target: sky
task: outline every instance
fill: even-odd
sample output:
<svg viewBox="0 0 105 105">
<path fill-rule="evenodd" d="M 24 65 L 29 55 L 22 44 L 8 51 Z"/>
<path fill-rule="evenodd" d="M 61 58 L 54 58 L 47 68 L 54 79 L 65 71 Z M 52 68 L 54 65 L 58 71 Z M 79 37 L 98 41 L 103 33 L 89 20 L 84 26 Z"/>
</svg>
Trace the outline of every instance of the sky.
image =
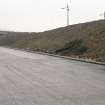
<svg viewBox="0 0 105 105">
<path fill-rule="evenodd" d="M 31 32 L 40 32 L 57 28 L 66 26 L 66 10 L 62 10 L 61 8 L 63 8 L 67 5 L 67 1 L 70 6 L 70 25 L 75 24 L 102 19 L 104 18 L 103 14 L 105 10 L 105 0 L 0 0 L 0 30 L 14 31 Z"/>
</svg>

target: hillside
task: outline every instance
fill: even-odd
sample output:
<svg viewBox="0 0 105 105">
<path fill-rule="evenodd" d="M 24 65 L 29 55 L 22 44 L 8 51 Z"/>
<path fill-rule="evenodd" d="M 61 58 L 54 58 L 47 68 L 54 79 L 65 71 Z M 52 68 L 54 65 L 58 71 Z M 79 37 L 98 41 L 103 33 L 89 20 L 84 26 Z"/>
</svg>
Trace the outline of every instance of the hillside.
<svg viewBox="0 0 105 105">
<path fill-rule="evenodd" d="M 30 33 L 12 32 L 0 32 L 0 45 L 5 46 L 21 48 L 32 50 L 42 51 L 52 53 L 56 53 L 61 55 L 72 56 L 77 56 L 85 58 L 90 58 L 98 61 L 102 61 L 105 62 L 105 20 L 101 20 L 92 22 L 85 23 L 72 25 L 67 27 L 64 27 L 48 31 L 44 32 L 36 33 Z"/>
</svg>

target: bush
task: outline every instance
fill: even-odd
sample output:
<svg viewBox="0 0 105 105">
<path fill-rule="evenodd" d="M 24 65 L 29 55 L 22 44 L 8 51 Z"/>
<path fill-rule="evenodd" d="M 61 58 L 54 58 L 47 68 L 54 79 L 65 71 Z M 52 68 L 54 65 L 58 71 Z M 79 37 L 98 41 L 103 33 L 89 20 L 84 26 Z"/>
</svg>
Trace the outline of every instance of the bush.
<svg viewBox="0 0 105 105">
<path fill-rule="evenodd" d="M 85 41 L 79 40 L 73 40 L 75 41 L 70 41 L 70 42 L 65 44 L 64 48 L 57 50 L 56 53 L 63 52 L 75 54 L 81 54 L 87 51 L 88 49 L 88 48 L 84 42 Z"/>
</svg>

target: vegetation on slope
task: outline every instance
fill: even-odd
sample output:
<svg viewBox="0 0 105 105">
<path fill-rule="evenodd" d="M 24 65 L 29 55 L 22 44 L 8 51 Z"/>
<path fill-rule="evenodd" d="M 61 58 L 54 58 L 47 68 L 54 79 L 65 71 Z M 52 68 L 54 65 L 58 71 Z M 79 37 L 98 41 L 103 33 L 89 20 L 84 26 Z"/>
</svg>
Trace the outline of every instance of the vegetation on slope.
<svg viewBox="0 0 105 105">
<path fill-rule="evenodd" d="M 79 55 L 85 53 L 88 49 L 88 48 L 82 40 L 75 40 L 70 42 L 66 44 L 65 44 L 64 48 L 59 49 L 54 52 L 59 53 L 61 53 L 62 55 L 66 54 L 65 55 L 69 54 L 70 55 Z"/>
<path fill-rule="evenodd" d="M 56 53 L 62 55 L 73 56 L 77 56 L 85 58 L 90 58 L 99 61 L 104 61 L 105 63 L 105 20 L 99 20 L 101 21 L 96 21 L 87 23 L 72 25 L 67 27 L 59 28 L 54 30 L 38 33 L 24 33 L 8 32 L 5 34 L 0 34 L 0 45 L 6 45 L 6 46 L 22 48 L 26 49 L 42 51 L 52 53 Z"/>
</svg>

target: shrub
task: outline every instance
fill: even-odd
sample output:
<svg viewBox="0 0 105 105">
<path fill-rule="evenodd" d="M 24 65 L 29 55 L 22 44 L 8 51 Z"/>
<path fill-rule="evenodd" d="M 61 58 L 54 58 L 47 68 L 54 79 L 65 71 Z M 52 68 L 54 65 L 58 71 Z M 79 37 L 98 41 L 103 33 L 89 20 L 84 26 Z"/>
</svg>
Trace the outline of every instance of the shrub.
<svg viewBox="0 0 105 105">
<path fill-rule="evenodd" d="M 57 50 L 56 53 L 63 52 L 75 54 L 81 54 L 87 51 L 88 49 L 88 48 L 84 42 L 85 41 L 83 41 L 79 39 L 80 40 L 76 40 L 70 41 L 70 42 L 65 44 L 64 48 Z"/>
</svg>

